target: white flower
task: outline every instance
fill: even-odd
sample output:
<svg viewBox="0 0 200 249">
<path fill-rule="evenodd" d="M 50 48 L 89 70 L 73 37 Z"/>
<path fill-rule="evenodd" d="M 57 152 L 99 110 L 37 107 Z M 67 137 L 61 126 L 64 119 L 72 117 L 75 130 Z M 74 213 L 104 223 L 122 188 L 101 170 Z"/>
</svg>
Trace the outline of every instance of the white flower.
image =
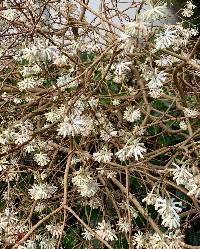
<svg viewBox="0 0 200 249">
<path fill-rule="evenodd" d="M 120 104 L 120 100 L 118 99 L 114 99 L 112 102 L 112 103 L 114 106 L 118 106 Z"/>
<path fill-rule="evenodd" d="M 153 98 L 157 99 L 157 98 L 161 97 L 163 93 L 163 89 L 161 88 L 153 88 L 155 89 L 150 89 L 149 95 Z"/>
<path fill-rule="evenodd" d="M 69 136 L 70 135 L 74 136 L 81 133 L 86 125 L 84 119 L 80 116 L 73 117 L 73 116 L 71 117 L 65 117 L 63 122 L 59 124 L 59 128 L 57 129 L 58 133 L 58 135 L 63 135 L 63 137 Z"/>
<path fill-rule="evenodd" d="M 98 163 L 102 162 L 105 163 L 110 162 L 112 157 L 113 153 L 109 152 L 107 148 L 105 147 L 103 147 L 99 152 L 93 153 L 93 156 L 94 160 L 100 162 Z"/>
<path fill-rule="evenodd" d="M 21 91 L 25 89 L 33 88 L 39 85 L 40 83 L 40 81 L 37 81 L 32 78 L 25 78 L 25 79 L 17 83 L 19 87 L 19 88 Z"/>
<path fill-rule="evenodd" d="M 181 121 L 179 124 L 180 128 L 183 130 L 187 130 L 187 123 L 186 125 L 185 121 Z"/>
<path fill-rule="evenodd" d="M 129 35 L 122 33 L 118 39 L 121 43 L 119 47 L 119 49 L 123 49 L 126 53 L 131 53 L 129 54 L 133 53 L 134 49 L 135 49 L 135 45 L 132 37 Z"/>
<path fill-rule="evenodd" d="M 48 122 L 53 123 L 57 122 L 60 118 L 59 112 L 53 111 L 53 110 L 47 113 L 45 113 L 45 116 Z"/>
<path fill-rule="evenodd" d="M 13 179 L 17 180 L 19 176 L 17 169 L 13 166 L 10 166 L 7 170 L 6 174 L 2 176 L 2 180 L 8 182 L 15 180 Z"/>
<path fill-rule="evenodd" d="M 141 249 L 145 248 L 146 240 L 147 242 L 146 237 L 142 232 L 138 231 L 138 233 L 134 234 L 134 236 L 132 238 L 132 242 L 135 247 L 135 244 L 137 249 Z"/>
<path fill-rule="evenodd" d="M 12 8 L 4 10 L 2 12 L 2 16 L 7 19 L 7 20 L 12 21 L 17 17 L 17 14 L 15 9 L 10 9 Z"/>
<path fill-rule="evenodd" d="M 188 17 L 188 18 L 192 16 L 194 13 L 194 11 L 193 10 L 188 8 L 184 8 L 181 13 L 184 17 Z"/>
<path fill-rule="evenodd" d="M 89 105 L 92 107 L 96 108 L 98 106 L 99 100 L 98 98 L 91 97 L 88 101 Z"/>
<path fill-rule="evenodd" d="M 5 170 L 8 166 L 9 165 L 9 161 L 7 161 L 7 160 L 4 156 L 1 160 L 0 158 L 0 171 L 1 171 Z"/>
<path fill-rule="evenodd" d="M 163 71 L 158 72 L 158 70 L 156 67 L 155 70 L 152 75 L 151 79 L 148 83 L 148 87 L 151 89 L 155 89 L 160 88 L 162 87 L 164 82 L 165 82 L 167 77 L 166 78 L 167 74 Z"/>
<path fill-rule="evenodd" d="M 164 32 L 159 33 L 161 34 L 156 35 L 155 44 L 156 42 L 156 47 L 157 51 L 159 49 L 164 49 L 169 47 L 174 44 L 175 40 L 177 36 L 177 31 L 175 30 L 171 30 L 170 27 L 167 27 L 164 31 Z"/>
<path fill-rule="evenodd" d="M 194 177 L 193 176 L 188 170 L 186 167 L 186 165 L 182 165 L 180 168 L 177 164 L 173 163 L 171 164 L 177 168 L 171 169 L 169 170 L 171 171 L 173 175 L 173 179 L 176 181 L 177 185 L 187 185 L 190 179 Z"/>
<path fill-rule="evenodd" d="M 130 122 L 134 122 L 139 120 L 141 117 L 141 113 L 139 108 L 137 109 L 136 110 L 134 106 L 129 106 L 131 107 L 127 107 L 124 113 L 124 114 L 123 118 Z"/>
<path fill-rule="evenodd" d="M 182 10 L 181 14 L 185 17 L 191 17 L 194 13 L 193 9 L 197 8 L 196 7 L 192 2 L 193 1 L 187 1 L 185 8 Z"/>
<path fill-rule="evenodd" d="M 17 212 L 14 212 L 12 208 L 5 208 L 4 212 L 2 213 L 0 213 L 0 231 L 2 234 L 2 231 L 7 229 L 9 225 L 10 227 L 11 223 L 12 225 L 16 225 L 16 221 L 17 223 L 18 221 L 17 215 L 16 217 Z"/>
<path fill-rule="evenodd" d="M 59 56 L 54 59 L 53 65 L 54 64 L 60 67 L 67 65 L 68 61 L 68 60 L 67 56 L 63 55 Z"/>
<path fill-rule="evenodd" d="M 117 224 L 117 226 L 118 226 L 120 231 L 127 233 L 129 232 L 129 230 L 130 226 L 128 221 L 124 218 L 120 218 Z"/>
<path fill-rule="evenodd" d="M 153 188 L 152 191 L 149 193 L 146 194 L 148 195 L 144 198 L 143 198 L 142 202 L 146 202 L 148 206 L 149 205 L 155 205 L 157 197 L 157 195 L 153 193 Z"/>
<path fill-rule="evenodd" d="M 194 177 L 188 180 L 190 181 L 186 184 L 185 188 L 186 186 L 186 189 L 190 190 L 189 191 L 187 194 L 190 196 L 195 196 L 195 198 L 199 198 L 200 196 L 200 176 L 199 174 L 195 176 L 192 176 Z"/>
<path fill-rule="evenodd" d="M 164 235 L 163 235 L 162 239 L 159 234 L 155 233 L 153 235 L 149 236 L 149 244 L 152 246 L 149 248 L 158 249 L 170 249 L 167 243 L 166 243 Z"/>
<path fill-rule="evenodd" d="M 196 4 L 195 6 L 192 1 L 187 1 L 186 3 L 186 7 L 189 9 L 195 9 L 196 8 Z"/>
<path fill-rule="evenodd" d="M 37 212 L 41 212 L 40 213 L 47 207 L 42 203 L 38 203 L 35 207 L 35 211 Z"/>
<path fill-rule="evenodd" d="M 143 13 L 145 19 L 148 20 L 156 20 L 160 18 L 161 17 L 165 16 L 167 10 L 167 6 L 166 2 L 164 5 L 157 6 L 153 6 L 153 5 L 149 3 L 148 10 Z"/>
<path fill-rule="evenodd" d="M 25 66 L 23 68 L 20 72 L 23 76 L 24 77 L 29 77 L 33 75 L 36 75 L 42 71 L 42 69 L 37 65 L 35 65 L 31 67 Z"/>
<path fill-rule="evenodd" d="M 182 211 L 181 205 L 182 207 L 182 203 L 180 202 L 174 202 L 174 199 L 168 198 L 164 199 L 161 197 L 160 197 L 156 199 L 155 208 L 162 217 L 162 224 L 167 227 L 171 228 L 170 229 L 179 227 L 180 225 L 180 218 L 178 214 L 176 214 Z"/>
<path fill-rule="evenodd" d="M 25 241 L 23 246 L 20 245 L 16 248 L 21 249 L 35 249 L 36 247 L 37 246 L 35 241 L 29 239 Z"/>
<path fill-rule="evenodd" d="M 83 230 L 85 231 L 81 233 L 81 234 L 85 240 L 91 240 L 93 238 L 93 234 L 92 234 L 86 229 Z"/>
<path fill-rule="evenodd" d="M 184 110 L 183 111 L 186 117 L 195 118 L 197 118 L 199 115 L 200 114 L 199 111 L 190 109 L 191 108 L 184 108 Z"/>
<path fill-rule="evenodd" d="M 39 243 L 39 248 L 42 249 L 55 249 L 57 245 L 57 239 L 51 238 L 46 238 L 42 237 L 41 241 Z M 34 247 L 33 249 L 35 249 Z"/>
<path fill-rule="evenodd" d="M 50 185 L 46 183 L 44 184 L 34 184 L 30 190 L 29 188 L 29 194 L 31 195 L 31 199 L 37 200 L 41 199 L 45 199 L 49 198 L 56 192 L 57 188 L 58 187 Z"/>
<path fill-rule="evenodd" d="M 113 126 L 111 122 L 105 122 L 105 119 L 102 123 L 104 127 L 102 128 L 104 129 L 100 130 L 100 136 L 104 141 L 108 141 L 113 137 L 117 136 L 117 130 L 116 132 L 113 128 Z"/>
<path fill-rule="evenodd" d="M 73 81 L 75 80 L 69 75 L 62 75 L 64 76 L 60 76 L 57 80 L 57 86 L 62 88 L 61 89 L 61 90 L 65 90 L 67 88 L 71 88 L 76 87 L 78 86 L 78 82 L 77 81 Z"/>
<path fill-rule="evenodd" d="M 177 230 L 173 232 L 169 232 L 169 234 L 165 234 L 165 239 L 168 245 L 169 245 L 169 249 L 182 249 L 184 246 L 184 235 L 182 235 L 180 230 Z"/>
<path fill-rule="evenodd" d="M 160 97 L 161 96 L 163 92 L 162 87 L 164 83 L 165 82 L 167 77 L 166 78 L 167 74 L 163 71 L 158 72 L 158 70 L 156 67 L 155 70 L 151 75 L 151 78 L 150 76 L 148 77 L 152 79 L 148 82 L 148 86 L 150 91 L 149 93 L 151 97 L 156 98 Z"/>
<path fill-rule="evenodd" d="M 154 61 L 157 62 L 155 63 L 159 66 L 165 67 L 167 66 L 171 66 L 175 63 L 180 61 L 181 60 L 177 58 L 170 55 L 166 56 L 167 55 L 161 55 L 159 59 Z"/>
<path fill-rule="evenodd" d="M 55 225 L 46 225 L 47 231 L 49 231 L 51 233 L 52 237 L 59 238 L 61 236 L 63 231 L 62 227 L 64 226 L 57 224 Z"/>
<path fill-rule="evenodd" d="M 82 168 L 74 174 L 76 174 L 76 176 L 72 178 L 72 181 L 74 185 L 78 187 L 78 191 L 80 192 L 81 196 L 86 197 L 91 197 L 95 195 L 98 190 L 98 184 L 94 181 L 92 177 L 90 177 Z"/>
<path fill-rule="evenodd" d="M 97 227 L 96 232 L 101 238 L 107 241 L 111 241 L 116 240 L 118 239 L 116 235 L 115 236 L 115 232 L 111 227 L 110 223 L 106 223 L 104 219 L 102 222 L 99 222 Z"/>
<path fill-rule="evenodd" d="M 93 209 L 97 209 L 101 207 L 102 205 L 101 199 L 100 199 L 97 197 L 93 197 L 91 198 L 90 198 L 89 202 L 87 204 Z"/>
<path fill-rule="evenodd" d="M 118 151 L 115 155 L 122 161 L 123 161 L 130 157 L 135 157 L 135 160 L 139 160 L 139 157 L 144 158 L 143 154 L 142 153 L 146 152 L 146 148 L 145 148 L 143 143 L 141 143 L 136 139 L 131 138 L 124 147 L 124 148 Z"/>
<path fill-rule="evenodd" d="M 131 36 L 132 37 L 136 37 L 134 36 L 140 37 L 148 35 L 149 31 L 148 30 L 148 24 L 146 22 L 139 20 L 137 20 L 137 21 L 125 23 L 125 32 L 126 34 Z"/>
<path fill-rule="evenodd" d="M 37 163 L 38 165 L 43 166 L 47 165 L 50 161 L 50 160 L 47 154 L 43 154 L 42 152 L 39 153 L 34 155 L 34 159 Z"/>
<path fill-rule="evenodd" d="M 121 75 L 126 73 L 126 72 L 131 70 L 129 66 L 133 63 L 130 62 L 126 62 L 122 61 L 123 62 L 120 62 L 116 65 L 115 70 L 115 74 L 117 74 L 118 76 L 122 76 Z"/>
<path fill-rule="evenodd" d="M 49 46 L 48 44 L 48 40 L 43 40 L 38 38 L 34 38 L 34 43 L 30 44 L 29 47 L 25 47 L 24 49 L 21 49 L 20 54 L 17 56 L 19 60 L 20 57 L 25 59 L 29 61 L 29 63 L 32 63 L 37 61 L 41 61 L 45 62 L 48 60 L 50 61 L 54 59 L 52 58 L 58 57 L 58 51 L 56 47 L 54 46 Z"/>
</svg>

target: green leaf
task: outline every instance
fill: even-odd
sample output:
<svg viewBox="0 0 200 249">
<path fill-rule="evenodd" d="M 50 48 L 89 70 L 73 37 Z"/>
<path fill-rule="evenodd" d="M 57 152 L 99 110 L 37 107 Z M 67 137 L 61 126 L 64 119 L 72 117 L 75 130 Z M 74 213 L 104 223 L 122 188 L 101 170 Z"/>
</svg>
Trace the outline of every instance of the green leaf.
<svg viewBox="0 0 200 249">
<path fill-rule="evenodd" d="M 75 238 L 77 237 L 75 230 L 72 228 L 68 228 L 66 232 L 62 242 L 63 249 L 70 249 L 74 248 L 74 247 L 77 243 L 79 241 Z"/>
<path fill-rule="evenodd" d="M 111 105 L 111 99 L 109 98 L 101 98 L 100 101 L 101 104 L 106 105 Z"/>
</svg>

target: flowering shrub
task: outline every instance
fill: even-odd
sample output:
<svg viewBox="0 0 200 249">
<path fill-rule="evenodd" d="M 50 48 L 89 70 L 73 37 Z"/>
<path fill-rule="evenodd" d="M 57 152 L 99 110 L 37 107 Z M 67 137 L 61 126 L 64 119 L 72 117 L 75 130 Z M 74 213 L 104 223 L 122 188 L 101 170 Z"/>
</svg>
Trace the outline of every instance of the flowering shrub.
<svg viewBox="0 0 200 249">
<path fill-rule="evenodd" d="M 100 1 L 102 10 L 96 11 L 87 0 L 66 0 L 54 1 L 15 0 L 3 2 L 0 15 L 1 42 L 0 47 L 1 114 L 0 153 L 1 189 L 0 212 L 0 236 L 1 248 L 35 249 L 74 248 L 110 248 L 164 249 L 199 248 L 188 244 L 187 231 L 198 217 L 200 209 L 200 171 L 199 166 L 200 146 L 199 142 L 200 132 L 199 112 L 200 100 L 200 60 L 197 55 L 200 42 L 197 28 L 190 23 L 190 18 L 195 12 L 196 7 L 190 0 L 178 13 L 181 17 L 179 22 L 173 23 L 168 22 L 170 13 L 166 2 L 148 0 L 139 2 L 127 1 L 126 6 L 122 6 L 120 1 Z"/>
</svg>

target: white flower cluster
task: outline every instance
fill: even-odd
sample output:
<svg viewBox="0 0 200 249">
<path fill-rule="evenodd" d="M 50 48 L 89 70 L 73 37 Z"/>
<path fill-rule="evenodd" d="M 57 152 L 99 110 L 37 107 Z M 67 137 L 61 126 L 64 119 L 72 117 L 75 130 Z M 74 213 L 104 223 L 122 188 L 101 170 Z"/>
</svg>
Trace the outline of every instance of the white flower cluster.
<svg viewBox="0 0 200 249">
<path fill-rule="evenodd" d="M 102 162 L 105 163 L 110 162 L 113 155 L 113 153 L 109 152 L 107 148 L 105 147 L 103 147 L 99 152 L 93 153 L 93 156 L 94 160 L 100 162 L 98 163 Z"/>
<path fill-rule="evenodd" d="M 156 45 L 155 45 L 157 50 L 162 49 L 168 48 L 173 45 L 174 45 L 175 42 L 177 37 L 177 30 L 170 26 L 168 26 L 165 30 L 156 35 L 156 37 L 155 41 Z"/>
<path fill-rule="evenodd" d="M 143 153 L 147 152 L 146 151 L 146 148 L 145 148 L 143 143 L 140 143 L 138 139 L 131 138 L 125 145 L 124 147 L 115 154 L 121 161 L 124 161 L 134 156 L 136 161 L 140 160 L 139 159 L 139 157 L 144 158 Z"/>
<path fill-rule="evenodd" d="M 155 205 L 156 201 L 156 200 L 158 197 L 158 195 L 154 193 L 154 187 L 151 192 L 147 193 L 146 197 L 144 198 L 143 198 L 142 202 L 146 202 L 147 205 Z"/>
<path fill-rule="evenodd" d="M 62 104 L 62 105 L 57 108 L 53 109 L 52 109 L 48 112 L 47 112 L 44 114 L 47 121 L 47 122 L 52 123 L 58 122 L 58 121 L 62 119 L 65 114 L 66 109 L 65 105 Z"/>
<path fill-rule="evenodd" d="M 163 85 L 165 82 L 167 78 L 167 74 L 163 71 L 158 72 L 158 70 L 156 67 L 155 70 L 152 74 L 150 78 L 150 82 L 149 80 L 148 85 L 150 91 L 149 93 L 151 97 L 155 98 L 159 98 L 162 94 L 163 92 L 163 88 L 162 90 Z"/>
<path fill-rule="evenodd" d="M 16 225 L 17 221 L 18 223 L 18 218 L 16 216 L 17 212 L 14 212 L 12 208 L 6 208 L 4 211 L 4 213 L 0 213 L 0 233 L 2 233 L 4 229 L 5 231 L 7 227 L 11 225 Z"/>
<path fill-rule="evenodd" d="M 111 227 L 110 223 L 109 223 L 104 220 L 101 222 L 99 222 L 95 232 L 103 239 L 107 241 L 111 241 L 116 240 L 118 239 L 116 235 L 115 234 L 115 230 Z"/>
<path fill-rule="evenodd" d="M 127 219 L 125 218 L 120 218 L 117 224 L 119 230 L 125 233 L 128 233 L 129 231 L 130 225 Z"/>
<path fill-rule="evenodd" d="M 144 249 L 142 248 L 149 249 L 182 249 L 184 245 L 184 240 L 183 242 L 184 237 L 181 233 L 180 230 L 176 230 L 175 232 L 170 232 L 167 234 L 163 234 L 163 235 L 162 239 L 161 236 L 156 233 L 152 234 L 148 233 L 144 233 L 140 231 L 133 235 L 132 239 L 132 243 L 135 248 L 140 249 Z"/>
<path fill-rule="evenodd" d="M 68 88 L 73 88 L 78 86 L 78 81 L 75 81 L 74 78 L 69 75 L 62 75 L 64 76 L 60 76 L 57 80 L 57 83 L 56 83 L 58 87 L 60 87 L 63 91 Z"/>
<path fill-rule="evenodd" d="M 22 48 L 17 56 L 16 54 L 16 59 L 21 60 L 21 59 L 25 59 L 28 60 L 29 64 L 34 63 L 41 62 L 39 61 L 45 62 L 48 60 L 52 60 L 55 58 L 57 58 L 59 51 L 58 53 L 57 47 L 49 45 L 48 42 L 49 44 L 48 40 L 44 40 L 39 38 L 35 38 L 33 43 L 23 49 Z"/>
<path fill-rule="evenodd" d="M 93 238 L 93 234 L 92 234 L 86 229 L 84 229 L 84 230 L 81 234 L 85 240 L 91 240 Z"/>
<path fill-rule="evenodd" d="M 57 225 L 46 225 L 47 231 L 49 231 L 53 238 L 58 238 L 62 235 L 63 229 L 62 230 L 63 226 L 59 224 L 55 224 Z"/>
<path fill-rule="evenodd" d="M 178 213 L 182 211 L 182 207 L 181 209 L 182 203 L 180 202 L 175 202 L 173 198 L 167 198 L 163 199 L 162 197 L 158 197 L 156 200 L 155 204 L 155 208 L 161 216 L 162 218 L 162 225 L 166 226 L 164 227 L 169 227 L 170 229 L 174 228 L 178 228 L 180 225 L 180 218 L 178 214 Z"/>
<path fill-rule="evenodd" d="M 20 122 L 15 124 L 13 128 L 10 128 L 3 130 L 2 134 L 0 136 L 0 143 L 3 145 L 10 144 L 8 143 L 13 142 L 18 145 L 22 144 L 30 140 L 33 132 L 34 127 L 31 121 L 29 120 L 24 121 L 26 122 Z"/>
<path fill-rule="evenodd" d="M 196 7 L 193 3 L 192 1 L 187 1 L 185 8 L 182 10 L 181 14 L 185 17 L 189 18 L 190 17 L 194 14 L 194 11 L 193 11 Z"/>
<path fill-rule="evenodd" d="M 57 131 L 58 131 L 58 135 L 62 135 L 64 137 L 71 135 L 74 136 L 81 133 L 84 130 L 85 122 L 83 118 L 79 116 L 75 116 L 70 117 L 66 116 L 63 122 L 59 124 L 59 127 Z"/>
<path fill-rule="evenodd" d="M 37 248 L 46 249 L 56 249 L 57 244 L 57 240 L 54 238 L 48 238 L 44 236 L 38 235 L 37 234 L 35 240 L 33 240 L 29 239 L 24 242 L 23 245 L 19 245 L 18 248 L 19 249 L 33 249 Z"/>
<path fill-rule="evenodd" d="M 127 23 L 125 25 L 125 33 L 133 37 L 138 37 L 140 38 L 148 36 L 152 30 L 150 26 L 150 22 L 153 21 L 157 20 L 167 15 L 167 8 L 166 4 L 160 5 L 153 5 L 149 0 L 148 2 L 148 6 L 147 10 L 143 12 L 141 16 L 136 19 L 136 21 Z"/>
<path fill-rule="evenodd" d="M 29 77 L 39 74 L 42 70 L 40 66 L 38 65 L 34 65 L 32 66 L 23 66 L 23 68 L 20 72 L 23 76 L 24 77 Z M 35 86 L 37 83 L 38 82 L 35 82 Z M 29 88 L 28 86 L 27 88 Z M 23 89 L 25 89 L 24 87 Z"/>
<path fill-rule="evenodd" d="M 113 126 L 111 122 L 106 122 L 106 121 L 102 123 L 102 127 L 103 126 L 101 130 L 100 131 L 100 136 L 104 141 L 108 141 L 114 137 L 118 136 L 117 135 L 117 131 L 113 128 Z"/>
<path fill-rule="evenodd" d="M 8 8 L 10 9 L 6 9 L 2 11 L 2 16 L 6 19 L 10 21 L 12 21 L 17 17 L 17 13 L 15 9 Z"/>
<path fill-rule="evenodd" d="M 161 216 L 162 218 L 162 225 L 166 226 L 164 227 L 169 227 L 170 229 L 174 228 L 178 228 L 180 225 L 180 218 L 178 214 L 179 213 L 182 211 L 182 207 L 181 209 L 182 204 L 183 203 L 174 201 L 174 198 L 163 198 L 153 193 L 153 189 L 151 192 L 147 194 L 147 195 L 142 201 L 147 203 L 147 205 L 154 205 L 155 207 L 155 211 L 156 209 Z"/>
<path fill-rule="evenodd" d="M 187 45 L 190 37 L 195 36 L 198 34 L 198 30 L 195 28 L 186 28 L 181 24 L 183 23 L 178 23 L 175 25 L 165 25 L 163 30 L 155 36 L 155 46 L 156 50 L 169 48 L 169 47 L 176 51 L 177 51 L 182 47 Z"/>
<path fill-rule="evenodd" d="M 51 197 L 57 190 L 57 187 L 55 186 L 50 185 L 46 183 L 42 183 L 38 184 L 34 184 L 30 190 L 29 188 L 29 194 L 31 195 L 31 199 L 38 200 L 43 199 L 47 199 Z"/>
<path fill-rule="evenodd" d="M 149 0 L 148 2 L 148 9 L 143 13 L 144 19 L 151 21 L 157 20 L 165 16 L 166 16 L 167 10 L 167 5 L 166 3 L 162 5 L 153 6 Z"/>
<path fill-rule="evenodd" d="M 170 169 L 171 174 L 173 175 L 173 179 L 176 181 L 177 185 L 183 185 L 188 191 L 187 195 L 188 194 L 190 196 L 195 196 L 195 198 L 200 198 L 200 174 L 198 170 L 194 170 L 190 167 L 189 166 L 187 162 L 183 162 L 181 166 L 177 165 L 176 163 L 172 163 L 172 164 L 175 168 Z"/>
<path fill-rule="evenodd" d="M 42 166 L 42 167 L 46 165 L 50 162 L 50 160 L 47 154 L 42 153 L 40 152 L 41 153 L 36 153 L 34 156 L 34 160 L 36 161 L 38 165 Z"/>
<path fill-rule="evenodd" d="M 101 221 L 103 222 L 98 222 L 98 224 L 95 230 L 93 231 L 97 234 L 104 240 L 109 241 L 118 240 L 117 236 L 114 234 L 116 233 L 114 229 L 112 229 L 112 227 L 109 222 L 107 222 L 104 220 Z M 84 231 L 82 233 L 83 238 L 86 240 L 92 240 L 94 236 L 91 232 L 86 229 L 84 229 Z M 125 228 L 124 226 L 123 229 L 122 226 L 122 220 L 119 224 L 120 229 L 121 228 L 120 230 L 126 229 Z"/>
<path fill-rule="evenodd" d="M 15 212 L 14 207 L 9 207 L 11 208 L 6 207 L 2 213 L 0 213 L 0 239 L 5 238 L 6 243 L 11 244 L 16 243 L 17 238 L 16 234 L 21 233 L 27 232 L 27 228 L 29 228 L 22 223 L 20 223 L 19 217 L 16 215 L 19 213 Z"/>
<path fill-rule="evenodd" d="M 19 87 L 20 90 L 22 91 L 26 89 L 33 88 L 42 84 L 43 83 L 41 79 L 39 80 L 35 79 L 31 77 L 27 77 L 29 78 L 26 78 L 21 81 L 17 83 Z"/>
<path fill-rule="evenodd" d="M 88 116 L 81 115 L 83 116 L 77 115 L 72 115 L 70 116 L 65 116 L 64 121 L 59 124 L 57 131 L 58 131 L 58 135 L 62 135 L 64 137 L 72 135 L 73 136 L 80 134 L 84 136 L 88 136 L 94 129 L 93 119 Z"/>
<path fill-rule="evenodd" d="M 184 111 L 185 116 L 189 118 L 189 117 L 192 118 L 197 118 L 200 114 L 198 110 L 193 110 L 189 108 L 184 108 L 183 113 Z"/>
<path fill-rule="evenodd" d="M 128 53 L 132 54 L 135 48 L 133 38 L 131 36 L 124 33 L 122 33 L 118 39 L 120 44 L 120 47 L 119 48 L 124 50 L 127 54 Z"/>
<path fill-rule="evenodd" d="M 186 121 L 181 121 L 179 124 L 180 128 L 183 130 L 187 130 L 188 128 L 186 123 L 184 122 Z"/>
<path fill-rule="evenodd" d="M 148 35 L 150 31 L 149 27 L 149 23 L 148 23 L 143 20 L 136 20 L 138 21 L 130 22 L 126 23 L 125 26 L 125 32 L 126 34 L 131 36 L 132 37 L 136 37 L 136 36 L 140 37 L 144 37 Z"/>
<path fill-rule="evenodd" d="M 155 60 L 156 64 L 159 66 L 164 67 L 171 66 L 176 63 L 180 61 L 181 60 L 173 56 L 169 55 L 161 55 L 159 59 Z"/>
<path fill-rule="evenodd" d="M 119 76 L 119 77 L 131 70 L 129 66 L 133 63 L 130 62 L 122 61 L 123 62 L 118 62 L 120 63 L 116 64 L 115 69 L 115 74 Z"/>
<path fill-rule="evenodd" d="M 24 121 L 26 122 L 21 122 L 15 125 L 15 131 L 12 132 L 11 135 L 13 138 L 16 144 L 21 144 L 25 142 L 30 139 L 33 131 L 33 125 L 31 121 L 29 120 Z"/>
<path fill-rule="evenodd" d="M 81 168 L 80 170 L 75 173 L 77 175 L 72 178 L 73 185 L 77 186 L 78 190 L 80 193 L 82 197 L 91 197 L 95 195 L 98 190 L 98 184 L 94 181 L 92 177 L 89 176 L 85 170 Z"/>
<path fill-rule="evenodd" d="M 141 113 L 139 108 L 137 109 L 136 110 L 134 106 L 130 106 L 128 107 L 127 107 L 124 113 L 124 114 L 123 118 L 128 121 L 130 122 L 134 122 L 139 120 L 141 117 Z"/>
</svg>

